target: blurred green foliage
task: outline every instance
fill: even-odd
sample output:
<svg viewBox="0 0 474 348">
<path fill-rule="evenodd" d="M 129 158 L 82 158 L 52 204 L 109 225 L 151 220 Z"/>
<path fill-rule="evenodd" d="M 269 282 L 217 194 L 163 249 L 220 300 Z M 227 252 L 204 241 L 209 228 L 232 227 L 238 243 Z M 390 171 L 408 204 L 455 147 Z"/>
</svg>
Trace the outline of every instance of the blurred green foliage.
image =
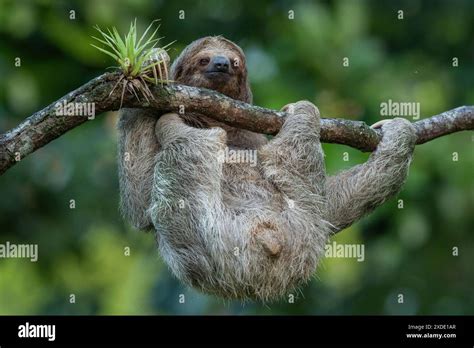
<svg viewBox="0 0 474 348">
<path fill-rule="evenodd" d="M 323 260 L 313 281 L 301 290 L 294 303 L 281 302 L 268 305 L 224 301 L 187 289 L 171 276 L 157 253 L 153 235 L 134 232 L 118 214 L 118 185 L 116 175 L 116 113 L 109 113 L 75 129 L 26 158 L 0 178 L 0 243 L 38 243 L 39 261 L 34 263 L 24 259 L 0 259 L 0 314 L 420 314 L 474 314 L 474 232 L 473 139 L 470 133 L 456 133 L 417 147 L 409 178 L 402 192 L 371 215 L 332 239 L 342 243 L 365 243 L 365 260 L 327 258 Z M 457 106 L 474 103 L 474 2 L 470 1 L 288 1 L 70 1 L 28 1 L 0 0 L 0 132 L 7 131 L 26 117 L 103 72 L 113 62 L 90 45 L 94 25 L 105 27 L 114 25 L 124 32 L 135 17 L 142 31 L 154 18 L 161 18 L 161 33 L 167 42 L 177 40 L 170 52 L 174 58 L 189 42 L 202 36 L 222 34 L 240 44 L 247 54 L 255 104 L 276 109 L 295 100 L 307 99 L 318 105 L 324 117 L 343 117 L 373 123 L 379 119 L 380 103 L 388 99 L 421 102 L 421 117 L 428 117 Z M 330 174 L 366 160 L 367 155 L 343 146 L 324 144 Z M 404 199 L 404 209 L 397 209 L 397 199 Z M 452 67 L 452 57 L 458 57 L 459 67 Z M 342 65 L 344 56 L 350 59 L 349 68 Z M 397 303 L 398 294 L 404 294 L 404 304 Z M 76 209 L 69 209 L 70 199 L 75 199 Z M 399 9 L 404 11 L 404 20 L 397 19 Z M 459 247 L 459 256 L 452 256 L 453 247 Z M 14 65 L 16 57 L 21 58 L 21 68 Z M 459 161 L 452 161 L 453 152 L 459 153 Z M 185 303 L 179 303 L 179 294 L 185 294 Z M 294 20 L 287 18 L 290 10 L 294 10 Z M 179 19 L 179 10 L 184 10 L 185 19 Z M 349 154 L 350 161 L 343 161 L 344 152 Z M 70 303 L 71 294 L 75 294 L 75 304 Z M 72 9 L 76 19 L 70 19 Z"/>
</svg>

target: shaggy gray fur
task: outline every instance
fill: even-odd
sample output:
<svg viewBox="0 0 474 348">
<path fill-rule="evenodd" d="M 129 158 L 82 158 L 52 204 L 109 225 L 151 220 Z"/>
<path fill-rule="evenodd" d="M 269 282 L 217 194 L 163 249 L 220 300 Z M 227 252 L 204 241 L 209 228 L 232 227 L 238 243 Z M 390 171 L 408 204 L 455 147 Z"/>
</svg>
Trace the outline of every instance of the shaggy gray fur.
<svg viewBox="0 0 474 348">
<path fill-rule="evenodd" d="M 379 146 L 366 163 L 326 179 L 324 160 L 319 137 L 320 117 L 318 109 L 311 102 L 301 101 L 286 107 L 291 112 L 278 135 L 268 143 L 261 135 L 223 125 L 201 115 L 164 114 L 158 121 L 141 110 L 122 110 L 119 125 L 119 169 L 121 209 L 126 219 L 139 229 L 154 227 L 161 255 L 171 270 L 181 281 L 204 292 L 227 298 L 271 300 L 284 296 L 309 280 L 323 254 L 325 245 L 330 234 L 350 225 L 398 192 L 406 178 L 415 142 L 414 128 L 407 120 L 397 119 L 383 125 L 383 138 Z M 249 101 L 251 97 L 243 53 L 235 44 L 220 37 L 207 37 L 194 42 L 174 62 L 171 78 L 181 83 L 212 88 L 240 100 Z M 196 63 L 196 56 L 202 54 L 237 55 L 243 65 L 232 71 L 231 79 L 221 86 L 206 80 Z M 227 147 L 235 150 L 250 149 L 257 150 L 258 161 L 256 167 L 246 163 L 222 163 L 218 155 Z"/>
</svg>

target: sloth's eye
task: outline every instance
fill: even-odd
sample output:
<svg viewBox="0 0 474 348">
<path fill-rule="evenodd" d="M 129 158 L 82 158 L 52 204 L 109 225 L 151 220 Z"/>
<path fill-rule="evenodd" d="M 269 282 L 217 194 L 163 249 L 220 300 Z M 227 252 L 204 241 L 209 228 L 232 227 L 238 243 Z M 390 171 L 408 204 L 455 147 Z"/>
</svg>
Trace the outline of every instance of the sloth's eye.
<svg viewBox="0 0 474 348">
<path fill-rule="evenodd" d="M 203 66 L 208 64 L 210 60 L 208 59 L 210 58 L 203 58 L 201 59 L 200 60 L 200 64 L 203 65 Z"/>
</svg>

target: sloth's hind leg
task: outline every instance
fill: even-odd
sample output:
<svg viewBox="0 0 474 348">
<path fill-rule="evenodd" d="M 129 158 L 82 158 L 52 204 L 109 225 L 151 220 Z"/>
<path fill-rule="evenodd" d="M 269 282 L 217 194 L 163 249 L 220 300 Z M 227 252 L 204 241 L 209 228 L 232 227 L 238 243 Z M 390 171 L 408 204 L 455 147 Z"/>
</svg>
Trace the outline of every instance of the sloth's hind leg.
<svg viewBox="0 0 474 348">
<path fill-rule="evenodd" d="M 324 156 L 320 142 L 320 118 L 318 109 L 308 101 L 301 101 L 290 105 L 286 108 L 289 115 L 277 136 L 261 149 L 262 168 L 265 176 L 274 185 L 284 201 L 281 213 L 278 218 L 283 229 L 284 234 L 283 238 L 288 246 L 282 248 L 282 252 L 286 249 L 292 259 L 291 266 L 296 270 L 295 274 L 303 274 L 307 275 L 314 270 L 318 257 L 321 253 L 329 232 L 328 223 L 324 220 L 326 207 L 325 198 L 325 173 Z"/>
</svg>

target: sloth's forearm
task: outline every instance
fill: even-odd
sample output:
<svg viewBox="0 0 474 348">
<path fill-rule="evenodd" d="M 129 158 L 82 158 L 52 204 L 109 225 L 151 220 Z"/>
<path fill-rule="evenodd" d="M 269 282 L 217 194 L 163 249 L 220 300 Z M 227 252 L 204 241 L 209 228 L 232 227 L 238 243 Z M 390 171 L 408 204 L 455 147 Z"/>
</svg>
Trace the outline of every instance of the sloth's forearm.
<svg viewBox="0 0 474 348">
<path fill-rule="evenodd" d="M 150 200 L 155 162 L 155 157 L 159 149 L 158 142 L 155 135 L 155 130 L 156 118 L 150 115 L 150 111 L 140 110 L 123 109 L 120 114 L 120 119 L 118 125 L 119 140 L 118 141 L 118 167 L 120 195 L 121 198 L 120 207 L 122 213 L 135 228 L 145 230 L 151 228 L 151 222 L 148 216 L 147 211 L 150 205 Z"/>
<path fill-rule="evenodd" d="M 388 199 L 397 194 L 402 186 L 408 173 L 409 161 L 407 160 L 391 163 L 389 158 L 380 157 L 372 159 L 365 163 L 349 169 L 327 179 L 326 189 L 327 193 L 328 211 L 327 220 L 331 225 L 332 232 L 336 233 L 351 225 L 369 213 L 382 204 Z M 385 166 L 389 167 L 383 172 L 378 171 Z"/>
</svg>

